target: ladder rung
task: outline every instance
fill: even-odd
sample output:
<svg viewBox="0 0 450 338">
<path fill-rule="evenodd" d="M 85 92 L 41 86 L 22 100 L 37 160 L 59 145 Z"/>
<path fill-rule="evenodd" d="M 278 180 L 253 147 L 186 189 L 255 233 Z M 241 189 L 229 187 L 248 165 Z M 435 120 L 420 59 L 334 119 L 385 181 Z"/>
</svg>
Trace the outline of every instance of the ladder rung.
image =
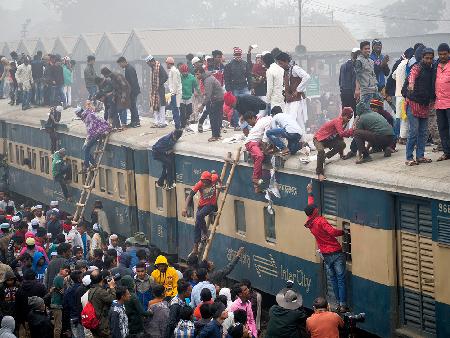
<svg viewBox="0 0 450 338">
<path fill-rule="evenodd" d="M 76 206 L 79 207 L 83 207 L 86 205 L 82 203 L 76 203 Z"/>
<path fill-rule="evenodd" d="M 91 189 L 94 188 L 90 185 L 84 185 L 83 188 L 86 189 Z"/>
</svg>

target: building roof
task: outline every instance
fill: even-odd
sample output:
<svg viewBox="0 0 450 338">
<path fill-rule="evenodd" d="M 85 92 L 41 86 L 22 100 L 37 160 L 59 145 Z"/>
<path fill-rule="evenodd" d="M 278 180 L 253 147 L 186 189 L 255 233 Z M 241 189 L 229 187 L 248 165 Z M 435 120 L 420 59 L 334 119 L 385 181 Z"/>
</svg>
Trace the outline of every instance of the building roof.
<svg viewBox="0 0 450 338">
<path fill-rule="evenodd" d="M 35 49 L 33 53 L 34 54 L 39 50 L 43 52 L 43 54 L 46 54 L 51 52 L 52 51 L 55 44 L 56 38 L 39 38 L 36 45 Z"/>
<path fill-rule="evenodd" d="M 33 55 L 36 48 L 36 47 L 38 40 L 36 37 L 35 39 L 31 39 L 21 40 L 17 48 L 18 52 L 27 54 L 28 55 Z"/>
<path fill-rule="evenodd" d="M 127 41 L 130 36 L 130 32 L 114 32 L 110 33 L 104 33 L 95 51 L 95 55 L 98 61 L 106 61 L 115 60 L 117 56 L 121 55 L 125 45 Z"/>
<path fill-rule="evenodd" d="M 57 38 L 56 39 L 52 51 L 52 53 L 61 55 L 62 56 L 71 56 L 72 53 L 75 45 L 79 37 L 75 36 L 61 36 Z"/>
<path fill-rule="evenodd" d="M 85 56 L 94 54 L 102 37 L 102 33 L 89 33 L 87 34 L 81 34 L 78 39 L 74 46 L 73 50 L 71 54 L 71 58 L 79 62 L 87 60 Z"/>
<path fill-rule="evenodd" d="M 166 30 L 161 29 L 141 30 L 134 30 L 128 40 L 123 52 L 126 57 L 132 59 L 138 59 L 143 57 L 147 54 L 158 55 L 184 55 L 190 52 L 200 52 L 209 53 L 215 49 L 221 50 L 226 54 L 231 54 L 234 46 L 239 46 L 245 52 L 248 46 L 257 43 L 259 51 L 270 50 L 276 47 L 289 52 L 294 52 L 298 42 L 298 26 L 274 26 L 272 27 L 243 27 L 221 28 L 174 29 Z M 357 45 L 357 41 L 343 26 L 339 25 L 324 25 L 302 26 L 302 42 L 308 53 L 339 52 L 348 52 Z"/>
</svg>

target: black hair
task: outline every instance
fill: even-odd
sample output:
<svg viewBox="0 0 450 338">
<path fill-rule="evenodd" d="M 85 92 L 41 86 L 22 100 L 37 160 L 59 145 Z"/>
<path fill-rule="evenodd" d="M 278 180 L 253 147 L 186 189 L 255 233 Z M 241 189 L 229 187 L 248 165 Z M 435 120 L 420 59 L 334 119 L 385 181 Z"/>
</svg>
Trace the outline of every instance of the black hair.
<svg viewBox="0 0 450 338">
<path fill-rule="evenodd" d="M 196 268 L 198 267 L 199 259 L 197 255 L 193 254 L 189 256 L 188 257 L 186 262 L 189 267 Z"/>
<path fill-rule="evenodd" d="M 318 297 L 314 300 L 313 305 L 313 307 L 316 309 L 327 309 L 328 305 L 328 304 L 327 300 L 323 297 Z"/>
<path fill-rule="evenodd" d="M 212 295 L 211 290 L 210 290 L 207 288 L 203 288 L 200 293 L 200 299 L 202 302 L 206 302 L 211 300 L 212 299 Z"/>
<path fill-rule="evenodd" d="M 208 270 L 208 261 L 206 260 L 202 260 L 198 265 L 198 269 L 203 269 L 201 268 Z"/>
<path fill-rule="evenodd" d="M 276 47 L 275 48 L 274 47 L 270 53 L 275 59 L 282 51 L 281 52 L 280 48 Z"/>
<path fill-rule="evenodd" d="M 271 115 L 274 116 L 278 114 L 283 112 L 281 107 L 279 106 L 274 106 L 271 110 Z"/>
<path fill-rule="evenodd" d="M 90 276 L 91 280 L 91 284 L 96 284 L 100 283 L 103 279 L 101 274 L 99 273 L 94 273 L 96 274 L 91 273 Z"/>
<path fill-rule="evenodd" d="M 164 296 L 165 288 L 163 285 L 157 284 L 153 286 L 152 289 L 153 296 L 157 298 L 160 298 Z"/>
<path fill-rule="evenodd" d="M 94 81 L 96 85 L 100 85 L 103 81 L 104 78 L 97 76 L 96 77 Z"/>
<path fill-rule="evenodd" d="M 107 67 L 103 67 L 100 72 L 102 75 L 106 77 L 108 76 L 113 72 Z"/>
<path fill-rule="evenodd" d="M 243 117 L 245 121 L 251 120 L 252 119 L 256 117 L 256 115 L 252 112 L 248 111 L 244 113 Z"/>
<path fill-rule="evenodd" d="M 217 295 L 216 300 L 215 298 L 215 302 L 220 302 L 224 305 L 227 306 L 228 304 L 228 300 L 227 296 L 223 295 Z"/>
<path fill-rule="evenodd" d="M 117 251 L 115 249 L 111 248 L 112 249 L 108 249 L 106 253 L 106 255 L 114 258 L 117 258 Z"/>
<path fill-rule="evenodd" d="M 122 56 L 117 59 L 117 63 L 127 62 L 126 58 Z"/>
<path fill-rule="evenodd" d="M 36 274 L 33 270 L 29 269 L 24 273 L 23 279 L 24 277 L 24 280 L 29 280 L 27 281 L 35 280 L 36 278 Z"/>
<path fill-rule="evenodd" d="M 360 50 L 362 50 L 365 46 L 369 46 L 371 45 L 369 41 L 365 40 L 365 41 L 360 42 Z"/>
<path fill-rule="evenodd" d="M 189 268 L 185 270 L 183 274 L 183 278 L 186 280 L 192 280 L 192 276 L 194 272 L 194 269 Z"/>
<path fill-rule="evenodd" d="M 213 302 L 215 303 L 211 304 L 210 309 L 213 319 L 215 319 L 219 318 L 222 314 L 222 313 L 226 308 L 227 307 L 220 302 Z"/>
<path fill-rule="evenodd" d="M 415 44 L 413 48 L 414 49 L 414 53 L 419 47 L 425 47 L 425 45 L 423 43 L 419 42 Z"/>
<path fill-rule="evenodd" d="M 440 52 L 450 52 L 450 48 L 448 44 L 446 43 L 441 43 L 438 47 L 437 51 Z"/>
<path fill-rule="evenodd" d="M 195 56 L 191 53 L 189 53 L 185 56 L 188 61 L 191 61 L 194 57 Z"/>
<path fill-rule="evenodd" d="M 242 284 L 246 286 L 250 289 L 252 285 L 251 286 L 251 281 L 248 279 L 242 279 L 241 281 L 241 285 Z"/>
<path fill-rule="evenodd" d="M 73 255 L 76 255 L 78 251 L 79 253 L 80 251 L 83 252 L 83 248 L 80 246 L 77 246 L 73 247 L 72 251 Z"/>
<path fill-rule="evenodd" d="M 111 268 L 113 263 L 115 259 L 116 258 L 106 255 L 103 260 L 103 268 L 105 269 L 109 269 Z"/>
<path fill-rule="evenodd" d="M 244 326 L 242 324 L 238 323 L 228 328 L 228 333 L 227 337 L 236 338 L 241 338 L 243 335 L 244 330 Z"/>
<path fill-rule="evenodd" d="M 273 62 L 274 64 L 275 60 L 274 56 L 270 53 L 267 53 L 262 56 L 262 60 L 266 67 L 267 69 Z"/>
<path fill-rule="evenodd" d="M 136 255 L 139 260 L 146 260 L 147 258 L 147 253 L 145 249 L 139 249 L 138 251 L 137 249 Z"/>
<path fill-rule="evenodd" d="M 179 279 L 181 280 L 178 280 L 177 285 L 178 294 L 181 294 L 185 292 L 189 289 L 190 285 L 190 283 L 183 279 Z"/>
<path fill-rule="evenodd" d="M 216 56 L 223 55 L 222 51 L 218 50 L 213 50 L 212 52 L 212 56 L 214 57 Z"/>
<path fill-rule="evenodd" d="M 145 262 L 138 262 L 136 266 L 136 270 L 138 268 L 142 268 L 146 269 L 146 265 Z"/>
<path fill-rule="evenodd" d="M 311 216 L 316 208 L 317 208 L 317 206 L 313 204 L 311 204 L 307 205 L 304 209 L 304 211 L 307 216 Z"/>
<path fill-rule="evenodd" d="M 104 254 L 103 253 L 102 249 L 94 249 L 93 254 L 94 258 L 102 258 Z"/>
<path fill-rule="evenodd" d="M 33 257 L 28 253 L 27 252 L 23 253 L 20 257 L 19 260 L 23 261 L 28 260 L 32 260 Z"/>
<path fill-rule="evenodd" d="M 210 304 L 205 303 L 199 306 L 201 307 L 199 308 L 202 320 L 203 319 L 210 319 L 212 316 Z"/>
<path fill-rule="evenodd" d="M 126 287 L 122 286 L 117 286 L 116 289 L 116 299 L 119 300 L 125 295 L 128 290 Z"/>
<path fill-rule="evenodd" d="M 196 68 L 195 70 L 195 74 L 196 73 L 204 74 L 205 72 L 206 71 L 202 68 Z"/>
<path fill-rule="evenodd" d="M 91 55 L 87 56 L 87 62 L 94 61 L 96 60 L 94 59 L 96 59 L 94 55 Z"/>
<path fill-rule="evenodd" d="M 200 282 L 201 281 L 205 281 L 207 276 L 208 270 L 204 268 L 201 268 L 197 270 L 197 276 Z"/>
<path fill-rule="evenodd" d="M 180 317 L 180 319 L 185 320 L 191 320 L 193 314 L 193 310 L 192 307 L 188 306 L 182 306 L 179 313 Z"/>
<path fill-rule="evenodd" d="M 274 58 L 278 61 L 290 62 L 291 61 L 291 57 L 289 56 L 290 55 L 284 52 L 281 52 Z"/>
<path fill-rule="evenodd" d="M 231 291 L 231 296 L 233 301 L 235 300 L 242 291 L 242 283 L 237 283 L 233 285 L 230 291 Z"/>
<path fill-rule="evenodd" d="M 70 277 L 73 282 L 76 283 L 80 283 L 82 278 L 82 271 L 78 270 L 77 270 L 70 272 Z"/>
<path fill-rule="evenodd" d="M 235 323 L 239 323 L 243 325 L 245 325 L 247 321 L 247 314 L 245 310 L 239 309 L 233 312 L 233 314 Z"/>
<path fill-rule="evenodd" d="M 69 270 L 70 272 L 70 265 L 67 263 L 65 263 L 60 267 L 59 271 L 64 270 Z"/>
<path fill-rule="evenodd" d="M 71 250 L 71 245 L 68 243 L 60 243 L 57 248 L 57 253 L 58 255 L 62 255 L 67 252 Z"/>
<path fill-rule="evenodd" d="M 56 238 L 56 243 L 59 244 L 65 243 L 65 235 L 61 233 L 57 235 Z"/>
</svg>

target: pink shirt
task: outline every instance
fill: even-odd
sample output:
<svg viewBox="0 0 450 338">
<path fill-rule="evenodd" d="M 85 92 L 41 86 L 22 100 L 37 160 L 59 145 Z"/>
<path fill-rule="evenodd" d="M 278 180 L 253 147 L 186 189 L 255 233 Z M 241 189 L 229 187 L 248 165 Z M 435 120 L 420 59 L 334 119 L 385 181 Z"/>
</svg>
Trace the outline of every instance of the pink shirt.
<svg viewBox="0 0 450 338">
<path fill-rule="evenodd" d="M 252 334 L 254 338 L 258 337 L 258 333 L 252 309 L 251 302 L 249 301 L 245 302 L 247 303 L 242 303 L 241 299 L 238 297 L 232 304 L 229 311 L 233 312 L 237 310 L 244 310 L 247 314 L 247 325 Z"/>
<path fill-rule="evenodd" d="M 435 101 L 435 109 L 446 109 L 450 108 L 450 60 L 442 67 L 442 63 L 438 63 L 437 67 L 435 87 L 436 100 Z"/>
</svg>

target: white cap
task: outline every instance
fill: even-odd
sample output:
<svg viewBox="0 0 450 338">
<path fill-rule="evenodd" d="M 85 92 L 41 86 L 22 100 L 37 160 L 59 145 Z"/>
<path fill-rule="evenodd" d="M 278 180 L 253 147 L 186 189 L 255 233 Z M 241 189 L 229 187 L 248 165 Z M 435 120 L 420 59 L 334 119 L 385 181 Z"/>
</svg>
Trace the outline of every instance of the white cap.
<svg viewBox="0 0 450 338">
<path fill-rule="evenodd" d="M 13 216 L 11 220 L 12 220 L 13 223 L 19 222 L 21 220 L 19 216 Z"/>
<path fill-rule="evenodd" d="M 100 269 L 96 266 L 89 266 L 87 271 L 90 271 L 91 272 L 95 270 L 99 270 Z"/>
<path fill-rule="evenodd" d="M 43 206 L 41 205 L 36 205 L 35 208 L 38 209 L 43 209 Z"/>
<path fill-rule="evenodd" d="M 50 206 L 55 207 L 53 206 L 58 206 L 59 204 L 59 202 L 57 201 L 51 201 L 50 204 Z"/>
<path fill-rule="evenodd" d="M 352 49 L 352 53 L 354 53 L 360 50 L 360 48 L 356 47 Z"/>
<path fill-rule="evenodd" d="M 98 223 L 94 223 L 93 226 L 93 230 L 96 231 L 101 231 L 101 227 Z"/>
<path fill-rule="evenodd" d="M 57 208 L 52 208 L 52 211 L 59 213 L 59 209 Z"/>
<path fill-rule="evenodd" d="M 82 107 L 78 106 L 77 106 L 74 111 L 75 114 L 79 114 L 79 113 L 83 112 L 84 109 Z"/>
<path fill-rule="evenodd" d="M 263 54 L 256 54 L 257 59 L 258 57 L 262 57 Z"/>
<path fill-rule="evenodd" d="M 55 110 L 58 112 L 62 112 L 63 111 L 63 107 L 59 105 L 57 106 L 56 106 Z"/>
<path fill-rule="evenodd" d="M 31 222 L 32 227 L 34 225 L 38 225 L 39 223 L 40 222 L 36 219 L 32 219 Z"/>
<path fill-rule="evenodd" d="M 208 55 L 206 55 L 205 58 L 205 60 L 212 59 L 212 56 Z"/>
<path fill-rule="evenodd" d="M 59 254 L 55 251 L 54 250 L 51 254 L 51 256 L 56 256 Z"/>
<path fill-rule="evenodd" d="M 194 57 L 191 62 L 192 62 L 193 65 L 198 62 L 202 60 L 198 57 Z"/>
<path fill-rule="evenodd" d="M 149 54 L 145 59 L 145 62 L 148 62 L 154 59 L 153 55 Z"/>
<path fill-rule="evenodd" d="M 270 51 L 264 51 L 260 54 L 263 55 L 270 54 Z"/>
<path fill-rule="evenodd" d="M 87 275 L 82 278 L 82 282 L 85 287 L 89 286 L 91 284 L 91 280 L 90 275 Z"/>
</svg>

